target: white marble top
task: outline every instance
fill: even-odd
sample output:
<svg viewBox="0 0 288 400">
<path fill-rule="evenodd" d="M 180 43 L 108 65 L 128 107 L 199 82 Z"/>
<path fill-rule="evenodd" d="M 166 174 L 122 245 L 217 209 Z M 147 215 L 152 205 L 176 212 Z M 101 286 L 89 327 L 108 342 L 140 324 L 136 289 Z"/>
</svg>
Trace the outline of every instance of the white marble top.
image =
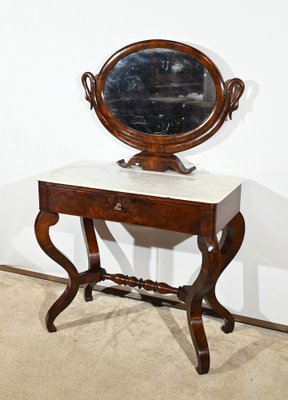
<svg viewBox="0 0 288 400">
<path fill-rule="evenodd" d="M 45 174 L 41 175 L 38 179 L 40 181 L 98 189 L 128 193 L 146 195 L 215 204 L 220 202 L 242 183 L 243 179 L 239 177 L 215 175 L 202 170 L 195 170 L 189 175 L 184 175 L 170 171 L 164 172 L 144 171 L 137 167 L 130 168 L 126 169 L 122 168 L 115 163 L 111 163 L 88 161 L 83 161 L 74 164 L 68 165 Z"/>
</svg>

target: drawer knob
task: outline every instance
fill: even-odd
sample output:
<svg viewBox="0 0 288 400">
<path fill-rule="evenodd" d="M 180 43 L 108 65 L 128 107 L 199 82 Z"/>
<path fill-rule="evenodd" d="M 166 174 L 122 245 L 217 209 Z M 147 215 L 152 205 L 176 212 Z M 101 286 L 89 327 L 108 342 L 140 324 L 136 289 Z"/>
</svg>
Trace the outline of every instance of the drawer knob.
<svg viewBox="0 0 288 400">
<path fill-rule="evenodd" d="M 122 206 L 121 203 L 117 203 L 114 207 L 114 210 L 117 211 L 121 211 Z"/>
</svg>

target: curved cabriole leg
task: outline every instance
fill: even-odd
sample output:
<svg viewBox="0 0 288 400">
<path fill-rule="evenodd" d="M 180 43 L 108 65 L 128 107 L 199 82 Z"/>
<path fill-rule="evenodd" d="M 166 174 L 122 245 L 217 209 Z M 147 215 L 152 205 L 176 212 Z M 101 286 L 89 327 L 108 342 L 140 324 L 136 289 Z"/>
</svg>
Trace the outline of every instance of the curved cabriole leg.
<svg viewBox="0 0 288 400">
<path fill-rule="evenodd" d="M 54 324 L 54 321 L 59 314 L 70 304 L 78 292 L 79 284 L 78 273 L 72 262 L 55 247 L 50 238 L 49 231 L 50 227 L 56 224 L 59 219 L 59 215 L 55 213 L 39 212 L 35 222 L 35 231 L 36 237 L 41 248 L 48 256 L 65 269 L 69 277 L 69 281 L 68 285 L 63 293 L 48 311 L 46 318 L 46 324 L 48 332 L 56 332 L 56 328 Z"/>
<path fill-rule="evenodd" d="M 94 228 L 93 219 L 89 218 L 81 218 L 82 225 L 85 242 L 88 256 L 88 271 L 94 273 L 99 272 L 98 280 L 94 280 L 86 284 L 84 291 L 84 298 L 86 302 L 93 300 L 92 291 L 95 285 L 100 279 L 101 268 L 100 267 L 100 259 L 99 250 L 96 237 Z M 92 275 L 95 277 L 95 274 Z"/>
<path fill-rule="evenodd" d="M 224 237 L 223 244 L 220 245 L 221 249 L 221 267 L 219 277 L 226 268 L 236 255 L 242 244 L 245 232 L 245 224 L 244 219 L 240 211 L 227 225 L 224 233 Z M 207 294 L 205 297 L 205 301 L 208 303 L 218 316 L 224 319 L 224 324 L 221 329 L 226 333 L 231 333 L 234 329 L 234 318 L 232 314 L 223 306 L 219 302 L 216 296 L 215 291 L 215 285 Z"/>
<path fill-rule="evenodd" d="M 187 311 L 187 318 L 191 336 L 198 360 L 198 365 L 196 369 L 199 374 L 204 374 L 209 371 L 210 363 L 210 358 L 208 345 L 202 318 L 202 303 L 203 299 L 209 291 L 214 286 L 219 274 L 221 264 L 220 259 L 220 249 L 217 237 L 210 237 L 198 236 L 198 245 L 202 255 L 202 264 L 200 272 L 194 283 L 190 286 L 184 286 L 179 289 L 179 299 L 185 302 Z"/>
</svg>

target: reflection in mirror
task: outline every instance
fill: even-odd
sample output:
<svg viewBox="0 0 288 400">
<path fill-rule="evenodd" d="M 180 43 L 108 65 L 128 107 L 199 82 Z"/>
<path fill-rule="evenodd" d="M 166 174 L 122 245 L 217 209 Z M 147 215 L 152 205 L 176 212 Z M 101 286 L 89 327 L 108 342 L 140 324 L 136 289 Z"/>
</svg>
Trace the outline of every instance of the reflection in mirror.
<svg viewBox="0 0 288 400">
<path fill-rule="evenodd" d="M 104 99 L 114 116 L 126 126 L 142 133 L 162 135 L 169 135 L 183 133 L 196 128 L 206 121 L 214 109 L 216 98 L 216 90 L 211 76 L 201 63 L 191 56 L 183 52 L 161 48 L 153 48 L 135 52 L 119 60 L 108 73 L 104 89 Z"/>
</svg>

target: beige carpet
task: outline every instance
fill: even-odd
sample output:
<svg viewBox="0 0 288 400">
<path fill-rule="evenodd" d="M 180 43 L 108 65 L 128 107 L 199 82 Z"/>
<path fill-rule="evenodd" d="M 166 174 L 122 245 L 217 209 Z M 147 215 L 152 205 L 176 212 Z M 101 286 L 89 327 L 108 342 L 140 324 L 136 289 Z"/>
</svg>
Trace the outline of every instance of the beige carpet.
<svg viewBox="0 0 288 400">
<path fill-rule="evenodd" d="M 195 371 L 196 360 L 190 339 L 184 311 L 163 307 L 156 307 L 136 300 L 126 299 L 95 292 L 93 303 L 85 303 L 80 292 L 71 305 L 56 319 L 57 333 L 48 333 L 43 326 L 46 311 L 63 290 L 63 285 L 0 271 L 0 399 L 35 400 L 87 400 L 143 399 L 147 400 L 198 399 L 208 400 L 243 399 L 261 400 L 266 399 L 288 399 L 288 335 L 236 323 L 235 332 L 226 336 L 220 329 L 220 321 L 205 317 L 205 325 L 211 351 L 211 368 L 209 374 L 200 376 Z"/>
</svg>

